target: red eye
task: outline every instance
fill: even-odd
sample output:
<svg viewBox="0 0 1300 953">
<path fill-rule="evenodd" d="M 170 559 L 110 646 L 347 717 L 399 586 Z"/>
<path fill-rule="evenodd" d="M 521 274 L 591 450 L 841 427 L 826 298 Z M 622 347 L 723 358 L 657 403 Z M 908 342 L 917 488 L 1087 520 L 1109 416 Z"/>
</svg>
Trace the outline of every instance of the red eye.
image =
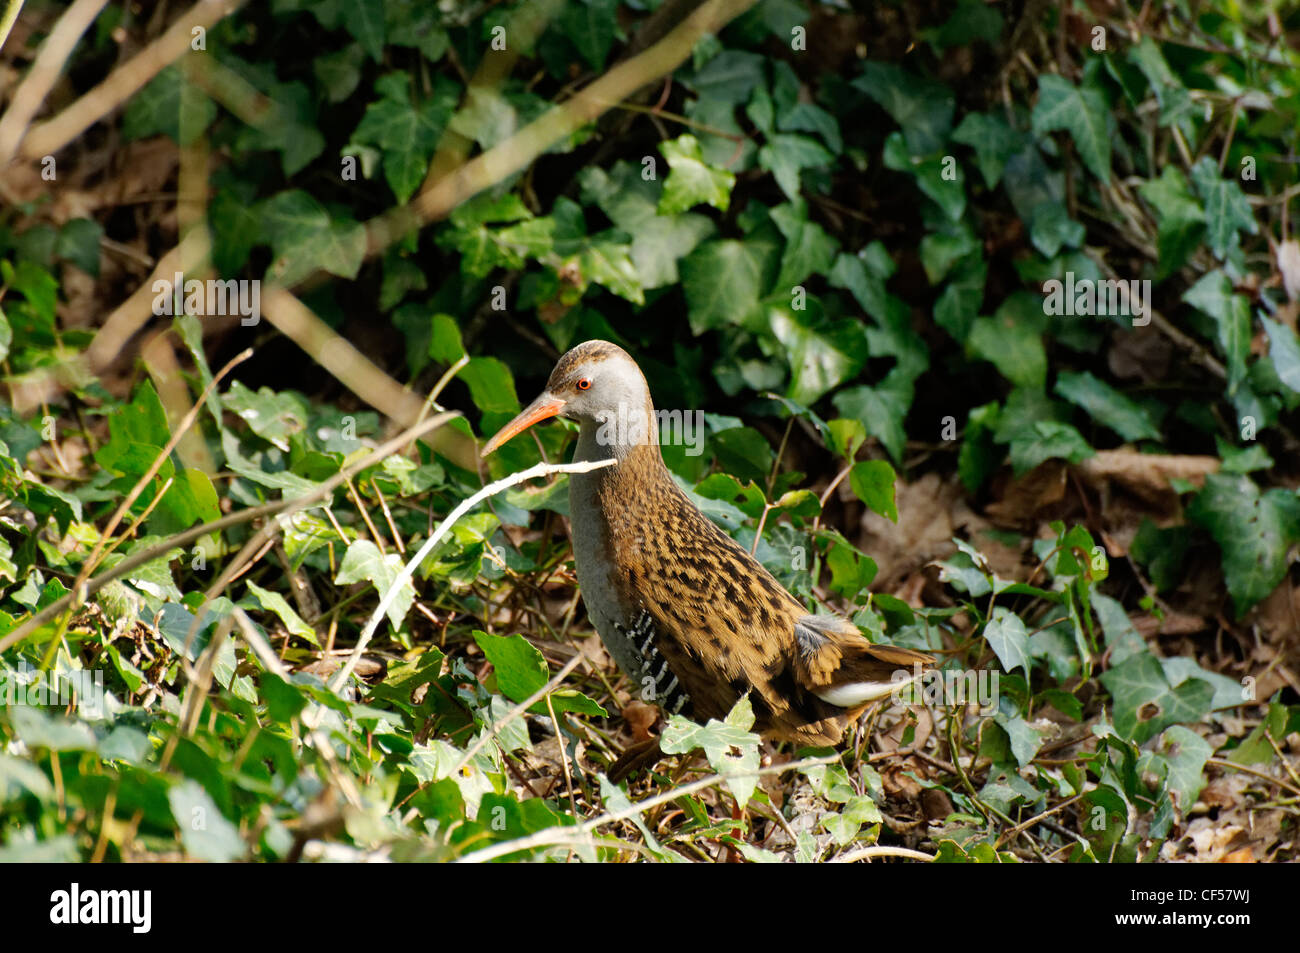
<svg viewBox="0 0 1300 953">
<path fill-rule="evenodd" d="M 588 390 L 591 386 L 592 381 L 588 378 L 582 378 L 577 381 L 577 388 L 580 390 Z"/>
</svg>

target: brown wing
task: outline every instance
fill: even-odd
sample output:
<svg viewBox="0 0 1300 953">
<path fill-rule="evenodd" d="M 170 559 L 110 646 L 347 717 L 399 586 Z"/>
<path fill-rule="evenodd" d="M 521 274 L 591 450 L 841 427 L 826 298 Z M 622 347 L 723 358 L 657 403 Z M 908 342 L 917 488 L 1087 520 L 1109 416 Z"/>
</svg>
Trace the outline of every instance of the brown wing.
<svg viewBox="0 0 1300 953">
<path fill-rule="evenodd" d="M 836 743 L 851 712 L 818 696 L 818 690 L 885 677 L 916 660 L 928 665 L 930 658 L 904 649 L 872 645 L 846 620 L 811 615 L 744 549 L 702 514 L 671 481 L 645 480 L 654 489 L 606 510 L 613 520 L 627 521 L 613 535 L 631 542 L 612 554 L 626 602 L 639 606 L 653 619 L 656 649 L 689 694 L 695 718 L 723 717 L 743 694 L 749 691 L 760 730 L 804 743 Z"/>
</svg>

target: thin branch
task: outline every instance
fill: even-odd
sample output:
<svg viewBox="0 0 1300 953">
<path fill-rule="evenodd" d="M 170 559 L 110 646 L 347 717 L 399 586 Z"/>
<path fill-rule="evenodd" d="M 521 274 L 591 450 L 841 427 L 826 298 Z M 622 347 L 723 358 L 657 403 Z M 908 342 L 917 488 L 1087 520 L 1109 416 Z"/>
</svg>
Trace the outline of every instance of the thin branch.
<svg viewBox="0 0 1300 953">
<path fill-rule="evenodd" d="M 5 113 L 0 119 L 0 166 L 6 165 L 14 156 L 31 120 L 57 80 L 78 41 L 106 4 L 107 0 L 77 0 L 60 18 L 49 35 L 24 79 L 15 92 Z M 4 21 L 0 23 L 0 47 L 2 47 L 22 4 L 22 0 L 10 0 Z"/>
<path fill-rule="evenodd" d="M 58 152 L 95 123 L 122 105 L 166 67 L 191 50 L 193 29 L 208 29 L 243 6 L 246 0 L 201 0 L 178 17 L 164 34 L 110 74 L 108 78 L 79 98 L 55 117 L 33 128 L 21 143 L 20 156 L 31 159 Z"/>
<path fill-rule="evenodd" d="M 617 458 L 566 464 L 552 464 L 540 463 L 489 484 L 460 503 L 447 515 L 417 552 L 403 567 L 384 593 L 366 625 L 345 665 L 332 677 L 329 687 L 335 694 L 339 693 L 403 585 L 413 576 L 415 569 L 436 546 L 455 522 L 469 510 L 483 500 L 519 483 L 542 476 L 559 473 L 582 473 L 616 464 Z"/>
<path fill-rule="evenodd" d="M 524 837 L 490 846 L 458 858 L 454 863 L 481 863 L 506 855 L 539 847 L 571 844 L 592 846 L 591 834 L 599 827 L 638 816 L 651 809 L 725 781 L 774 774 L 839 762 L 837 755 L 810 758 L 791 763 L 762 768 L 750 773 L 724 775 L 714 774 L 682 786 L 672 788 L 656 796 L 631 804 L 625 808 L 598 816 L 576 827 L 549 828 Z"/>
</svg>

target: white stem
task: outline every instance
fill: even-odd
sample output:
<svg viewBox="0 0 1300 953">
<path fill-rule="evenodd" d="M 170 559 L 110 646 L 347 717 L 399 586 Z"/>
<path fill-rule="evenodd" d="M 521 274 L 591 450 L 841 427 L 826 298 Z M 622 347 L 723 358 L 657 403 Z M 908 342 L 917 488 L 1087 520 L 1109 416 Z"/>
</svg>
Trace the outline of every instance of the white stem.
<svg viewBox="0 0 1300 953">
<path fill-rule="evenodd" d="M 454 523 L 469 510 L 484 499 L 524 481 L 556 473 L 583 473 L 615 464 L 617 459 L 609 459 L 563 464 L 539 463 L 528 469 L 511 474 L 486 486 L 460 503 L 448 514 L 414 556 L 402 569 L 379 601 L 347 661 L 329 683 L 329 689 L 338 695 L 403 584 L 412 577 L 416 568 L 441 540 Z"/>
</svg>

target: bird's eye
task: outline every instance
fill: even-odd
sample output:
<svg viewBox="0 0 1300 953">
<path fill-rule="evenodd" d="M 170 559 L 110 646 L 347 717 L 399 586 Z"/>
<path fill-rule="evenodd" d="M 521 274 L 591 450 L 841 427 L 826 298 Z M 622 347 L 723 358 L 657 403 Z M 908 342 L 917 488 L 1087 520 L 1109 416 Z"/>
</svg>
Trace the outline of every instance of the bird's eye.
<svg viewBox="0 0 1300 953">
<path fill-rule="evenodd" d="M 578 380 L 576 385 L 579 390 L 587 390 L 590 388 L 592 383 L 590 378 L 585 378 L 585 377 Z"/>
</svg>

